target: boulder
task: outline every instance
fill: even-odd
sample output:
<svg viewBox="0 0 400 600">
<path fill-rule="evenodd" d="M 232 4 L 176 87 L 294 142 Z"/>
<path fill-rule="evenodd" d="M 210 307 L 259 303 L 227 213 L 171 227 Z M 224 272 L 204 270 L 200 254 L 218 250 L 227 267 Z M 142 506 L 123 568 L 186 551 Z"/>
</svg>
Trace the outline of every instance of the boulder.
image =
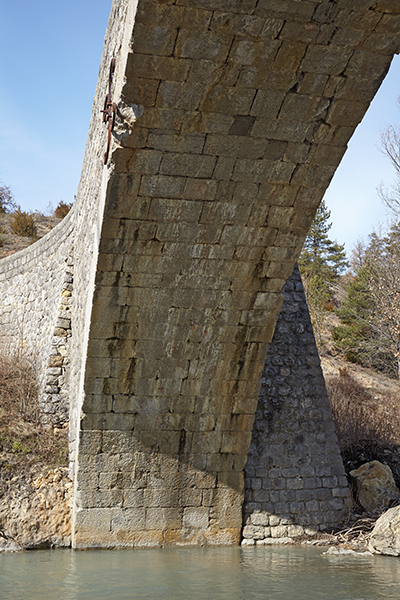
<svg viewBox="0 0 400 600">
<path fill-rule="evenodd" d="M 366 463 L 357 469 L 350 472 L 351 477 L 356 481 L 357 498 L 362 507 L 367 511 L 371 511 L 383 506 L 387 506 L 395 500 L 400 499 L 400 493 L 394 481 L 390 467 L 375 460 L 371 462 Z"/>
<path fill-rule="evenodd" d="M 377 521 L 371 534 L 368 548 L 372 553 L 396 556 L 400 556 L 400 506 L 397 506 L 385 512 Z"/>
</svg>

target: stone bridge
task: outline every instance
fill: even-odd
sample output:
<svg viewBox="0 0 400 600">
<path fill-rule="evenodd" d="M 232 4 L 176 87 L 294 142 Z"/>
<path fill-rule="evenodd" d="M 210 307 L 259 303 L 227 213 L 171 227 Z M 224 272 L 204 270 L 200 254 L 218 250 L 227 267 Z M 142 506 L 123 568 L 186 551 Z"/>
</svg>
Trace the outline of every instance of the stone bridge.
<svg viewBox="0 0 400 600">
<path fill-rule="evenodd" d="M 30 250 L 0 262 L 3 323 L 10 338 L 17 316 L 36 332 L 44 414 L 53 423 L 65 398 L 69 398 L 71 462 L 74 481 L 73 542 L 74 548 L 239 543 L 241 534 L 249 545 L 336 524 L 344 511 L 347 488 L 299 274 L 293 268 L 317 208 L 352 135 L 387 72 L 394 53 L 400 50 L 400 0 L 113 0 L 76 205 L 66 224 L 51 232 L 39 251 Z M 55 293 L 15 303 L 13 283 L 22 279 L 30 298 L 37 284 L 27 276 L 38 261 L 62 252 L 57 278 L 40 266 L 40 282 Z M 116 59 L 110 89 L 116 116 L 108 153 L 108 130 L 101 117 L 112 59 Z"/>
</svg>

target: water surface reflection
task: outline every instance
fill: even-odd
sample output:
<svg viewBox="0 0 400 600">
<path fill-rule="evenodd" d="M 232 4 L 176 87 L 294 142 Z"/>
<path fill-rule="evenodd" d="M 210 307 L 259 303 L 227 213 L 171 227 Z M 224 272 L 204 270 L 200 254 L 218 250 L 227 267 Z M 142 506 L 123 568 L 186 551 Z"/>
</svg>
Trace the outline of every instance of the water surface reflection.
<svg viewBox="0 0 400 600">
<path fill-rule="evenodd" d="M 323 550 L 316 548 L 286 547 L 231 548 L 196 548 L 73 552 L 69 550 L 41 551 L 0 555 L 0 598 L 16 600 L 99 600 L 103 599 L 172 600 L 321 600 L 397 600 L 400 596 L 400 560 L 392 557 L 321 556 Z"/>
</svg>

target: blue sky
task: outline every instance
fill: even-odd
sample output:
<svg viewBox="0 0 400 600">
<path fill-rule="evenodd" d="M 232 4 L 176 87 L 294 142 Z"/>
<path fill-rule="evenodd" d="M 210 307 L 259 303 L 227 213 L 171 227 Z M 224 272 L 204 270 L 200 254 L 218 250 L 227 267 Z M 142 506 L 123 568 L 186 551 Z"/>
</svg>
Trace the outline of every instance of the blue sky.
<svg viewBox="0 0 400 600">
<path fill-rule="evenodd" d="M 55 206 L 60 200 L 72 202 L 78 184 L 100 60 L 111 0 L 70 0 L 66 2 L 51 0 L 20 0 L 16 2 L 0 0 L 1 16 L 0 40 L 1 70 L 0 110 L 2 114 L 0 132 L 0 180 L 11 187 L 19 204 L 26 210 L 45 210 L 50 201 Z M 366 237 L 379 222 L 384 223 L 388 215 L 375 192 L 382 179 L 389 183 L 395 178 L 389 162 L 377 150 L 380 132 L 386 125 L 400 121 L 400 112 L 395 101 L 400 92 L 400 57 L 395 57 L 390 72 L 349 144 L 349 148 L 326 194 L 326 201 L 332 212 L 333 225 L 330 236 L 341 243 L 345 242 L 348 252 L 359 237 Z"/>
<path fill-rule="evenodd" d="M 350 252 L 353 244 L 360 238 L 367 239 L 368 234 L 380 224 L 384 225 L 390 215 L 379 199 L 376 189 L 383 180 L 388 186 L 395 181 L 394 171 L 389 161 L 379 150 L 380 135 L 387 125 L 400 123 L 400 112 L 397 102 L 400 92 L 400 56 L 395 56 L 389 72 L 377 93 L 362 121 L 351 138 L 345 155 L 325 195 L 325 201 L 331 211 L 332 226 L 330 237 L 341 243 L 346 242 L 346 250 Z"/>
<path fill-rule="evenodd" d="M 0 141 L 0 180 L 11 186 L 17 202 L 25 209 L 44 209 L 50 201 L 56 205 L 61 199 L 67 202 L 73 201 L 79 179 L 105 32 L 112 0 L 70 0 L 63 2 L 56 0 L 0 0 L 1 16 L 0 38 L 1 76 L 0 108 L 1 114 Z"/>
</svg>

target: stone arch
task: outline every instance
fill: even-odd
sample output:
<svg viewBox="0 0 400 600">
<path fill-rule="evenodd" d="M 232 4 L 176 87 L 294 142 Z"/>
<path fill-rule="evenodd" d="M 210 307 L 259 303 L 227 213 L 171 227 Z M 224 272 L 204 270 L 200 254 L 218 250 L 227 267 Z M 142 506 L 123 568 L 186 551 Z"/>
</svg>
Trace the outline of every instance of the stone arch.
<svg viewBox="0 0 400 600">
<path fill-rule="evenodd" d="M 74 474 L 73 545 L 83 547 L 237 543 L 241 537 L 244 476 L 264 362 L 283 300 L 281 289 L 291 274 L 314 213 L 356 127 L 360 121 L 400 47 L 400 9 L 397 0 L 216 0 L 113 0 L 74 215 L 74 290 L 70 376 L 71 416 L 71 466 Z M 117 116 L 105 165 L 108 132 L 101 119 L 112 59 L 116 62 L 110 89 Z M 334 521 L 340 513 L 340 494 L 330 517 L 311 525 Z M 344 490 L 344 483 L 329 481 L 322 488 Z"/>
<path fill-rule="evenodd" d="M 110 161 L 104 169 L 96 163 L 98 187 L 93 188 L 91 157 L 105 147 L 105 135 L 95 114 L 89 135 L 90 145 L 80 187 L 82 212 L 91 218 L 94 195 L 98 203 L 98 240 L 90 240 L 92 229 L 78 226 L 77 238 L 95 245 L 86 317 L 92 312 L 81 352 L 80 424 L 76 433 L 80 442 L 76 476 L 75 545 L 162 545 L 174 543 L 231 543 L 239 541 L 243 492 L 243 468 L 247 458 L 262 367 L 282 303 L 281 288 L 291 273 L 314 213 L 355 129 L 389 68 L 393 53 L 399 51 L 399 8 L 395 2 L 367 0 L 348 2 L 245 0 L 184 0 L 176 1 L 114 1 L 94 107 L 102 102 L 111 56 L 117 57 L 113 96 L 118 108 Z M 138 475 L 132 480 L 133 464 Z"/>
</svg>

